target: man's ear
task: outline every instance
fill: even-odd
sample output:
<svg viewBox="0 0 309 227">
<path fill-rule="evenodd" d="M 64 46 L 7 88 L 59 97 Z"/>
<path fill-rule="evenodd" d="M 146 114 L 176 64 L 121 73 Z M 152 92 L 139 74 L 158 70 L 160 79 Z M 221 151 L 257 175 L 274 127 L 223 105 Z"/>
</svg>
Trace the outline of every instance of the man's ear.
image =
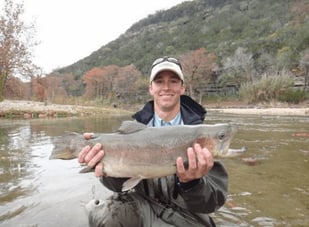
<svg viewBox="0 0 309 227">
<path fill-rule="evenodd" d="M 153 94 L 152 84 L 150 83 L 148 88 L 149 90 L 150 95 L 154 95 Z"/>
<path fill-rule="evenodd" d="M 186 88 L 184 84 L 182 84 L 182 86 L 181 95 L 185 94 L 185 90 Z"/>
</svg>

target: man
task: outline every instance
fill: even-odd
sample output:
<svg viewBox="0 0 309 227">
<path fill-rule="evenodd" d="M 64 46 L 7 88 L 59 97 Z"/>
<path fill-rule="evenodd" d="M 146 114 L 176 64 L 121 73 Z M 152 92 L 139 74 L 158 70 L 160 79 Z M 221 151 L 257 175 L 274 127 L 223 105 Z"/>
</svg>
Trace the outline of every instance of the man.
<svg viewBox="0 0 309 227">
<path fill-rule="evenodd" d="M 88 166 L 95 167 L 95 172 L 96 176 L 100 177 L 103 184 L 109 189 L 117 193 L 105 201 L 102 210 L 102 214 L 89 217 L 89 222 L 100 226 L 216 226 L 208 214 L 214 212 L 224 204 L 226 198 L 228 179 L 227 173 L 222 164 L 214 160 L 207 148 L 202 148 L 197 144 L 187 149 L 188 161 L 188 166 L 185 166 L 181 156 L 175 160 L 177 170 L 175 175 L 154 179 L 144 180 L 136 186 L 134 190 L 124 194 L 120 192 L 122 184 L 126 179 L 122 178 L 103 177 L 103 166 L 99 162 L 104 156 L 104 145 L 97 144 L 93 147 L 86 147 L 81 150 L 79 157 L 79 162 L 88 164 Z M 133 115 L 134 119 L 151 127 L 161 127 L 170 125 L 187 124 L 199 124 L 203 123 L 206 112 L 204 108 L 189 97 L 184 95 L 185 91 L 184 78 L 181 65 L 177 59 L 169 57 L 164 57 L 154 61 L 151 69 L 149 91 L 154 100 L 147 103 L 142 109 Z"/>
</svg>

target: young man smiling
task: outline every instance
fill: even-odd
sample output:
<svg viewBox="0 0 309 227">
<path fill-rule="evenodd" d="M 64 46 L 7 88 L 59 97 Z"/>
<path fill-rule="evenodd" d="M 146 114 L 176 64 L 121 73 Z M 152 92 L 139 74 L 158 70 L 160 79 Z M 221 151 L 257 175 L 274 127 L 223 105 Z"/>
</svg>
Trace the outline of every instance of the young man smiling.
<svg viewBox="0 0 309 227">
<path fill-rule="evenodd" d="M 214 161 L 212 155 L 207 148 L 202 148 L 197 144 L 187 149 L 188 161 L 188 166 L 185 168 L 182 158 L 178 157 L 175 161 L 177 170 L 175 175 L 153 179 L 144 180 L 131 191 L 125 193 L 121 193 L 121 187 L 126 178 L 113 178 L 103 176 L 103 165 L 99 162 L 104 156 L 104 144 L 97 144 L 93 147 L 86 146 L 80 153 L 79 158 L 79 162 L 88 164 L 88 166 L 95 167 L 95 173 L 106 187 L 116 193 L 104 202 L 102 211 L 99 215 L 90 213 L 89 220 L 90 224 L 94 226 L 101 224 L 108 226 L 215 226 L 214 222 L 208 214 L 214 212 L 224 204 L 227 194 L 228 176 L 226 170 L 220 162 Z M 152 65 L 150 77 L 149 92 L 154 99 L 145 104 L 142 109 L 133 115 L 134 119 L 151 127 L 163 127 L 171 125 L 190 124 L 202 124 L 206 114 L 206 110 L 192 99 L 184 95 L 185 91 L 184 77 L 181 65 L 177 59 L 170 57 L 165 57 L 156 59 Z"/>
</svg>

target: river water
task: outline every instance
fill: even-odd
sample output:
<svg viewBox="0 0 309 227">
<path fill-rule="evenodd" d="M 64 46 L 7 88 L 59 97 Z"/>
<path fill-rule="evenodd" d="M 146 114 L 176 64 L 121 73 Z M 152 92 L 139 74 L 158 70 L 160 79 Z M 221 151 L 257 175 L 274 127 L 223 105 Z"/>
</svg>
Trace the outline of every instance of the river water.
<svg viewBox="0 0 309 227">
<path fill-rule="evenodd" d="M 63 226 L 87 226 L 87 217 L 84 206 L 88 201 L 94 198 L 104 198 L 112 193 L 101 185 L 93 173 L 79 174 L 80 167 L 76 160 L 65 161 L 61 160 L 49 160 L 49 156 L 53 148 L 52 138 L 63 134 L 68 131 L 83 132 L 110 132 L 115 131 L 123 120 L 131 119 L 129 115 L 115 117 L 87 118 L 42 119 L 26 120 L 0 120 L 0 226 L 28 227 Z M 246 153 L 241 156 L 223 160 L 230 176 L 229 195 L 226 205 L 213 215 L 218 226 L 309 226 L 309 118 L 293 116 L 258 116 L 209 113 L 204 123 L 222 123 L 231 122 L 240 128 L 232 141 L 231 148 L 237 149 L 246 146 Z"/>
</svg>

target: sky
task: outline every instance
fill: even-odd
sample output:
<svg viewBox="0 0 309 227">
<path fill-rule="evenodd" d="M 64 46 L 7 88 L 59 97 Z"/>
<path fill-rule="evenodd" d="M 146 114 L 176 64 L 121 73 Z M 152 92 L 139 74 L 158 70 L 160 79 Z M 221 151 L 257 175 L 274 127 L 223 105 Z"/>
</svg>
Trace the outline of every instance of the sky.
<svg viewBox="0 0 309 227">
<path fill-rule="evenodd" d="M 70 65 L 94 52 L 104 45 L 116 39 L 128 29 L 136 22 L 160 10 L 168 9 L 184 1 L 185 0 L 14 0 L 13 2 L 23 2 L 25 11 L 25 20 L 34 23 L 36 29 L 35 38 L 40 44 L 34 48 L 34 63 L 43 69 L 43 74 L 48 73 L 55 69 Z M 0 7 L 3 8 L 4 0 L 0 0 Z"/>
</svg>

